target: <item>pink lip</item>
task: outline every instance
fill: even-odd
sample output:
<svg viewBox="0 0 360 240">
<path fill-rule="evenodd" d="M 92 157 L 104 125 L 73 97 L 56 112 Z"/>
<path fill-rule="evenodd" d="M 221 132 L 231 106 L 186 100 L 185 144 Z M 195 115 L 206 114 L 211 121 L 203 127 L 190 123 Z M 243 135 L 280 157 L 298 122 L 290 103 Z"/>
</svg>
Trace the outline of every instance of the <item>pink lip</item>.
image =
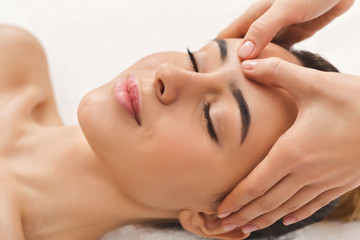
<svg viewBox="0 0 360 240">
<path fill-rule="evenodd" d="M 119 80 L 119 81 L 115 83 L 114 88 L 115 98 L 117 101 L 128 114 L 136 120 L 139 125 L 141 125 L 140 116 L 140 98 L 139 89 L 137 85 L 137 77 L 132 74 L 131 74 L 125 79 Z"/>
</svg>

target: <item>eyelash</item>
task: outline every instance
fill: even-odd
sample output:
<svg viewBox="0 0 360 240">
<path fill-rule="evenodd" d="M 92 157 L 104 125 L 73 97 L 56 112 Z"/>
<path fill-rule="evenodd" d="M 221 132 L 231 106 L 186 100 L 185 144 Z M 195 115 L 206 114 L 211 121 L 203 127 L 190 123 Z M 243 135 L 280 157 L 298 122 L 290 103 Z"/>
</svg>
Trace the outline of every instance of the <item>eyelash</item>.
<svg viewBox="0 0 360 240">
<path fill-rule="evenodd" d="M 218 139 L 213 126 L 211 118 L 209 113 L 211 105 L 210 103 L 205 103 L 203 107 L 204 115 L 205 119 L 207 120 L 207 124 L 206 124 L 208 132 L 212 140 L 218 142 Z"/>
<path fill-rule="evenodd" d="M 204 115 L 205 120 L 206 118 L 206 122 L 207 130 L 212 140 L 218 142 L 218 139 L 213 126 L 211 118 L 209 113 L 211 105 L 210 103 L 204 103 L 203 109 Z M 187 52 L 192 63 L 194 71 L 199 73 L 197 64 L 193 54 L 189 49 L 190 48 L 187 48 Z"/>
<path fill-rule="evenodd" d="M 187 48 L 187 52 L 192 63 L 193 68 L 195 72 L 199 72 L 197 64 L 193 54 L 189 49 L 190 48 Z"/>
</svg>

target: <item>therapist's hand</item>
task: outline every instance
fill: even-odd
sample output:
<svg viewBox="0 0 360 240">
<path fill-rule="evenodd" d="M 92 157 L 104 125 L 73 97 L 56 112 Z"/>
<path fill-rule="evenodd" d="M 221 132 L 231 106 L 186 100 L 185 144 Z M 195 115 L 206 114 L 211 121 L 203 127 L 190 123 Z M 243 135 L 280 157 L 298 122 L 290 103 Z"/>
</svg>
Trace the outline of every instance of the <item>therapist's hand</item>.
<svg viewBox="0 0 360 240">
<path fill-rule="evenodd" d="M 348 10 L 352 5 L 355 0 L 260 0 L 254 4 L 243 14 L 217 36 L 217 38 L 235 38 L 244 37 L 245 41 L 239 48 L 238 55 L 240 59 L 251 59 L 257 57 L 260 52 L 272 41 L 284 46 L 288 47 L 298 42 L 311 36 L 317 31 Z"/>
<path fill-rule="evenodd" d="M 235 227 L 242 227 L 242 231 L 246 233 L 267 227 L 283 217 L 285 225 L 291 224 L 306 218 L 325 205 L 348 191 L 360 186 L 360 77 L 338 73 L 323 72 L 306 68 L 283 61 L 277 58 L 269 58 L 260 60 L 249 60 L 242 62 L 243 71 L 246 77 L 269 86 L 282 88 L 288 91 L 296 100 L 299 112 L 295 123 L 277 141 L 268 154 L 243 181 L 239 183 L 221 204 L 218 210 L 218 217 L 224 218 L 222 226 L 225 231 Z M 229 213 L 233 213 L 225 218 Z"/>
</svg>

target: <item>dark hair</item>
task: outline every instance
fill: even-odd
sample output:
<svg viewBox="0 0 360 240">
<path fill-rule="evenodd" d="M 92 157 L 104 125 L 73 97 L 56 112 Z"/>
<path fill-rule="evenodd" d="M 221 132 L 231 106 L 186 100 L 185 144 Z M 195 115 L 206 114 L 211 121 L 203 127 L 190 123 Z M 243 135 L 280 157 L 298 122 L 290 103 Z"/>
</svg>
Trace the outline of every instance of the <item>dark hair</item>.
<svg viewBox="0 0 360 240">
<path fill-rule="evenodd" d="M 339 70 L 328 61 L 320 56 L 320 55 L 309 52 L 304 50 L 300 50 L 290 49 L 289 51 L 298 58 L 298 59 L 302 64 L 305 67 L 314 69 L 327 72 L 339 72 Z"/>
<path fill-rule="evenodd" d="M 335 207 L 338 201 L 338 198 L 320 209 L 314 213 L 314 214 L 307 218 L 294 224 L 288 226 L 284 226 L 281 219 L 276 222 L 270 226 L 266 228 L 250 233 L 252 234 L 246 239 L 250 240 L 263 239 L 271 239 L 299 229 L 311 224 L 318 222 L 322 220 L 329 214 L 330 214 Z M 322 71 L 331 72 L 339 72 L 337 68 L 335 67 L 329 62 L 317 54 L 302 50 L 286 49 L 288 50 L 297 57 L 304 67 L 311 68 Z M 172 229 L 177 230 L 182 229 L 180 222 L 170 220 L 168 221 L 161 221 L 150 221 L 144 225 L 149 226 L 159 229 Z"/>
<path fill-rule="evenodd" d="M 252 234 L 246 239 L 250 240 L 261 239 L 268 239 L 270 240 L 274 238 L 296 230 L 312 224 L 320 221 L 324 219 L 335 207 L 338 201 L 339 200 L 334 200 L 327 205 L 322 208 L 314 213 L 314 214 L 307 218 L 294 224 L 288 226 L 284 226 L 281 219 L 276 222 L 270 226 L 266 228 L 250 233 Z"/>
</svg>

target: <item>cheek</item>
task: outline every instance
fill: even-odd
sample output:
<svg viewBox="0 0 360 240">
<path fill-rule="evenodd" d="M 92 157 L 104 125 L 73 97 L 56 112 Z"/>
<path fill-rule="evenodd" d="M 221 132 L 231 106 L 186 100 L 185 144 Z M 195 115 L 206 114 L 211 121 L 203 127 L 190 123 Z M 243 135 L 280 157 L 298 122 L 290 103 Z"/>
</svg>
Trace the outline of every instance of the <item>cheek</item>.
<svg viewBox="0 0 360 240">
<path fill-rule="evenodd" d="M 127 117 L 125 113 L 120 110 L 111 93 L 112 87 L 111 89 L 112 83 L 109 83 L 94 90 L 85 95 L 81 101 L 78 108 L 78 120 L 81 128 L 89 144 L 97 156 L 108 165 L 112 168 L 120 167 L 119 159 L 130 157 L 133 151 L 133 147 L 137 145 L 135 137 L 139 130 L 137 124 L 132 119 Z"/>
<path fill-rule="evenodd" d="M 152 207 L 163 209 L 170 209 L 191 208 L 203 201 L 201 194 L 207 186 L 207 184 L 212 178 L 211 171 L 215 170 L 217 162 L 215 159 L 214 152 L 209 151 L 206 141 L 202 141 L 193 129 L 179 127 L 165 128 L 166 124 L 161 124 L 162 128 L 157 130 L 150 136 L 146 137 L 136 154 L 136 158 L 129 167 L 128 170 L 136 170 L 132 174 L 129 172 L 129 178 L 133 179 L 131 189 L 134 198 L 143 203 Z M 206 193 L 210 192 L 207 189 Z"/>
</svg>

